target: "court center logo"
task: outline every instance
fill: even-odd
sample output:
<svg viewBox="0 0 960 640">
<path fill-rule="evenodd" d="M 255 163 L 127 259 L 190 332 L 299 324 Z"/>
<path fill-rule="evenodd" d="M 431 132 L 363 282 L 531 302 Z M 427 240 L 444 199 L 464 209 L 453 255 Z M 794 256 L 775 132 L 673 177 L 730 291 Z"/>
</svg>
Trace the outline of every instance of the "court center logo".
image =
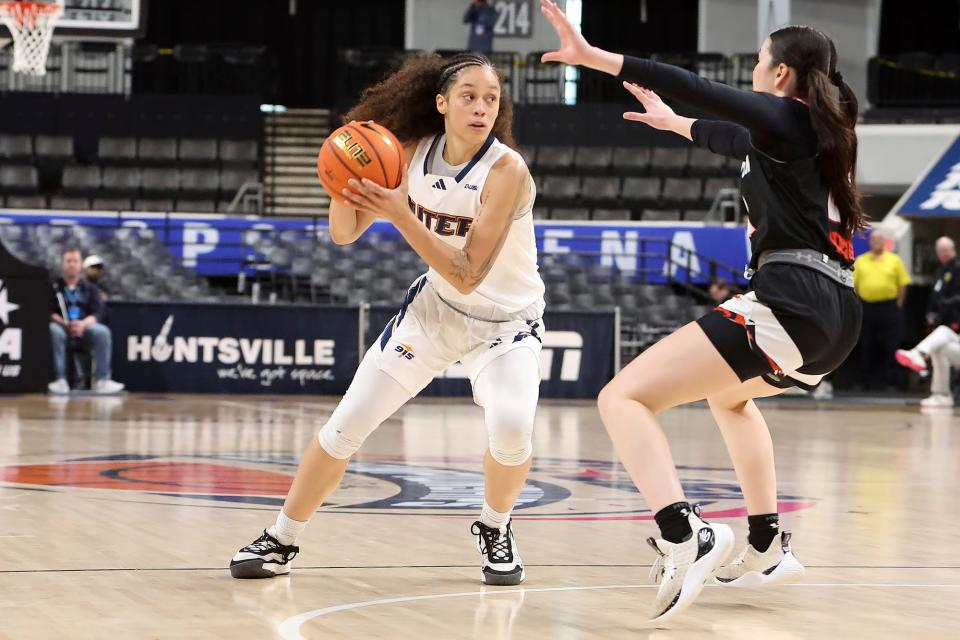
<svg viewBox="0 0 960 640">
<path fill-rule="evenodd" d="M 282 505 L 298 462 L 293 457 L 267 456 L 238 456 L 170 457 L 130 455 L 112 455 L 54 463 L 0 467 L 0 482 L 25 488 L 45 487 L 51 490 L 111 490 L 116 500 L 143 500 L 145 494 L 162 503 L 190 501 L 215 507 L 273 509 Z M 475 458 L 405 460 L 398 456 L 365 455 L 350 464 L 342 485 L 323 509 L 337 512 L 472 517 L 483 506 L 484 477 Z M 535 459 L 530 476 L 519 497 L 513 514 L 519 519 L 579 521 L 614 520 L 649 520 L 654 518 L 622 467 L 608 460 Z M 687 498 L 700 504 L 705 518 L 731 518 L 746 515 L 746 508 L 731 468 L 680 467 L 681 481 Z M 780 494 L 778 507 L 781 513 L 813 507 L 815 502 L 807 497 Z"/>
</svg>

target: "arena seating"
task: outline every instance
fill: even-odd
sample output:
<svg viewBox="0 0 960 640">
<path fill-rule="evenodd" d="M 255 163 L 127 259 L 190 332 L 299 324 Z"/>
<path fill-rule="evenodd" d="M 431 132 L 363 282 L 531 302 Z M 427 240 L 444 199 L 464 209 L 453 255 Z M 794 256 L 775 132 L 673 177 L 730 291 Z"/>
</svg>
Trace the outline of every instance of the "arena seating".
<svg viewBox="0 0 960 640">
<path fill-rule="evenodd" d="M 98 209 L 152 211 L 182 211 L 194 213 L 225 211 L 242 183 L 258 181 L 258 143 L 254 140 L 241 140 L 111 137 L 99 138 L 96 157 L 92 163 L 81 163 L 74 152 L 73 138 L 67 136 L 0 135 L 0 189 L 6 197 L 1 204 L 11 208 Z"/>
<path fill-rule="evenodd" d="M 596 147 L 550 146 L 522 146 L 521 151 L 534 176 L 538 191 L 535 217 L 568 220 L 606 220 L 629 219 L 647 221 L 704 221 L 714 201 L 722 189 L 737 189 L 738 162 L 695 147 Z M 714 221 L 725 221 L 721 214 Z"/>
<path fill-rule="evenodd" d="M 98 254 L 105 262 L 103 282 L 113 300 L 137 300 L 154 301 L 181 300 L 214 302 L 222 299 L 223 295 L 212 289 L 205 279 L 198 277 L 194 271 L 181 266 L 178 259 L 172 255 L 167 246 L 151 234 L 142 230 L 127 228 L 118 229 L 77 226 L 2 224 L 0 228 L 0 240 L 14 256 L 27 263 L 46 266 L 52 273 L 58 273 L 64 246 L 77 246 L 84 255 Z"/>
</svg>

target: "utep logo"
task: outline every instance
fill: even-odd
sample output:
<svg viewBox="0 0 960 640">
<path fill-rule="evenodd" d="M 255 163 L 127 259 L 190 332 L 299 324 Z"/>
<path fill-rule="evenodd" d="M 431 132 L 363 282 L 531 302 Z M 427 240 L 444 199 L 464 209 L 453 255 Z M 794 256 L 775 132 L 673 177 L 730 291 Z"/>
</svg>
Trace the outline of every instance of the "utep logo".
<svg viewBox="0 0 960 640">
<path fill-rule="evenodd" d="M 403 358 L 407 360 L 413 360 L 415 357 L 415 353 L 413 347 L 410 345 L 400 343 L 395 348 L 395 352 L 398 353 L 398 357 Z"/>
<path fill-rule="evenodd" d="M 428 229 L 441 236 L 450 236 L 465 237 L 473 222 L 473 218 L 442 213 L 432 211 L 418 204 L 409 197 L 408 202 L 411 209 Z M 438 188 L 435 184 L 434 188 Z"/>
<path fill-rule="evenodd" d="M 365 167 L 371 163 L 371 159 L 369 155 L 359 142 L 357 142 L 349 131 L 345 130 L 336 136 L 333 143 L 345 152 L 350 157 L 358 163 L 361 167 Z"/>
<path fill-rule="evenodd" d="M 19 305 L 8 301 L 8 289 L 4 288 L 3 280 L 0 280 L 0 358 L 8 359 L 12 362 L 19 362 L 22 358 L 22 329 L 7 326 L 10 322 L 10 313 L 19 309 Z M 20 373 L 20 364 L 5 364 L 0 367 L 0 377 L 18 377 Z"/>
</svg>

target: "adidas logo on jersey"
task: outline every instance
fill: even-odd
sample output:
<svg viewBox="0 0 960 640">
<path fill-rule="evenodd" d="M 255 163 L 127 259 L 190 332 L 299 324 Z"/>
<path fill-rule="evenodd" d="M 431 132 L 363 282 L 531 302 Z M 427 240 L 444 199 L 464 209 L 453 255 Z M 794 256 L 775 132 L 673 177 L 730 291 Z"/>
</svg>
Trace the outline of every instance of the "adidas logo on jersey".
<svg viewBox="0 0 960 640">
<path fill-rule="evenodd" d="M 447 189 L 444 182 L 442 178 L 437 181 L 437 182 L 433 184 L 433 188 L 443 190 L 447 190 Z"/>
</svg>

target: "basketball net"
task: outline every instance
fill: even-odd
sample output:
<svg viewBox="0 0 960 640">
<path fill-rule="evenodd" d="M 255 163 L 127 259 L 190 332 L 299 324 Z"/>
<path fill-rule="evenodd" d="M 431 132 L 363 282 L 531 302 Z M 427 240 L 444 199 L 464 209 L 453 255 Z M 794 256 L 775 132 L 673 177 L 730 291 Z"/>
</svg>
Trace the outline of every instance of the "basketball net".
<svg viewBox="0 0 960 640">
<path fill-rule="evenodd" d="M 13 39 L 14 55 L 12 68 L 14 72 L 37 76 L 45 76 L 47 59 L 54 27 L 63 10 L 62 6 L 58 3 L 20 2 L 0 2 L 0 18 L 9 30 Z"/>
</svg>

